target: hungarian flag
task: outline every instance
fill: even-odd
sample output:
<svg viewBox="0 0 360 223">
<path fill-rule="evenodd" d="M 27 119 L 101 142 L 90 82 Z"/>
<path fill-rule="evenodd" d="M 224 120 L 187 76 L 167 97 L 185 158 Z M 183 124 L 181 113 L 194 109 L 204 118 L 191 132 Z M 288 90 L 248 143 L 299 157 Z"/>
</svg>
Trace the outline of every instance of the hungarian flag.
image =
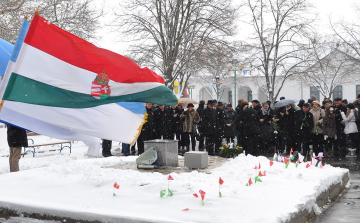
<svg viewBox="0 0 360 223">
<path fill-rule="evenodd" d="M 270 166 L 272 166 L 274 162 L 272 161 L 270 161 Z"/>
<path fill-rule="evenodd" d="M 219 179 L 219 183 L 221 186 L 224 182 L 220 176 Z"/>
<path fill-rule="evenodd" d="M 258 175 L 259 177 L 266 176 L 266 172 L 264 170 L 264 174 L 260 171 Z"/>
<path fill-rule="evenodd" d="M 174 180 L 170 174 L 168 177 L 168 180 Z"/>
<path fill-rule="evenodd" d="M 198 197 L 197 193 L 194 193 L 193 196 L 195 196 L 197 199 Z"/>
<path fill-rule="evenodd" d="M 308 164 L 307 162 L 306 168 L 309 168 L 310 166 L 309 162 Z"/>
<path fill-rule="evenodd" d="M 249 178 L 248 183 L 247 182 L 246 186 L 251 186 L 253 183 L 251 179 L 252 178 Z"/>
<path fill-rule="evenodd" d="M 63 30 L 50 23 L 40 16 L 35 14 L 27 34 L 17 62 L 9 81 L 3 97 L 7 108 L 17 111 L 39 120 L 91 136 L 128 143 L 134 143 L 144 122 L 145 110 L 143 104 L 133 102 L 147 102 L 168 105 L 177 105 L 177 98 L 164 84 L 164 80 L 148 68 L 142 68 L 126 57 L 98 47 Z"/>
<path fill-rule="evenodd" d="M 201 194 L 201 198 L 203 201 L 206 193 L 204 192 L 205 191 L 199 190 L 200 196 Z"/>
<path fill-rule="evenodd" d="M 256 176 L 255 179 L 255 183 L 258 182 L 262 182 L 262 181 L 259 176 Z"/>
<path fill-rule="evenodd" d="M 261 169 L 261 166 L 259 162 L 259 166 L 258 169 Z"/>
<path fill-rule="evenodd" d="M 117 189 L 121 188 L 120 187 L 119 183 L 118 185 L 117 182 L 114 183 L 114 188 Z"/>
</svg>

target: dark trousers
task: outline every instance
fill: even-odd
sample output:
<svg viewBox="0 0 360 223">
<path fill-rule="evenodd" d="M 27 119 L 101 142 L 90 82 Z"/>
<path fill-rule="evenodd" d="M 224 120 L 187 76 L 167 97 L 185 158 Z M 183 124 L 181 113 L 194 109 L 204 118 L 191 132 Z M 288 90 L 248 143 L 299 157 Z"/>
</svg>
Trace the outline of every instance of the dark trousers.
<svg viewBox="0 0 360 223">
<path fill-rule="evenodd" d="M 246 143 L 246 139 L 245 138 L 243 129 L 239 129 L 238 133 L 238 137 L 237 142 L 238 146 L 243 147 L 244 150 L 246 150 L 246 145 L 247 147 Z"/>
<path fill-rule="evenodd" d="M 146 130 L 141 132 L 136 142 L 138 149 L 138 155 L 144 153 L 144 141 L 150 140 L 153 139 L 152 133 L 151 130 Z M 131 151 L 134 155 L 135 153 L 135 143 L 131 148 Z"/>
<path fill-rule="evenodd" d="M 259 154 L 259 135 L 248 135 L 250 136 L 246 136 L 246 149 L 247 147 L 246 153 L 249 154 L 256 156 L 260 155 Z"/>
<path fill-rule="evenodd" d="M 296 135 L 295 133 L 291 133 L 291 132 L 287 134 L 285 139 L 286 143 L 285 141 L 286 144 L 287 152 L 290 152 L 291 148 L 294 150 L 296 145 Z"/>
<path fill-rule="evenodd" d="M 196 141 L 195 137 L 195 133 L 189 132 L 185 132 L 184 135 L 184 140 L 187 151 L 189 151 L 190 145 L 190 140 L 191 138 L 192 150 L 193 151 L 195 151 Z"/>
<path fill-rule="evenodd" d="M 309 134 L 299 134 L 296 141 L 296 149 L 299 153 L 303 148 L 303 154 L 304 156 L 311 155 L 309 149 L 310 137 L 312 136 Z M 306 156 L 305 158 L 307 158 Z"/>
<path fill-rule="evenodd" d="M 218 151 L 219 149 L 222 145 L 223 130 L 222 129 L 218 129 L 216 134 L 215 137 L 215 151 Z"/>
<path fill-rule="evenodd" d="M 198 133 L 200 134 L 199 137 L 199 151 L 203 151 L 204 150 L 204 146 L 205 142 L 204 144 L 205 139 L 205 135 L 202 133 Z"/>
<path fill-rule="evenodd" d="M 285 147 L 287 139 L 287 134 L 284 132 L 279 132 L 277 135 L 277 145 L 276 145 L 280 153 L 282 153 L 285 149 Z"/>
<path fill-rule="evenodd" d="M 358 141 L 358 133 L 349 133 L 351 134 L 347 134 L 346 137 L 347 147 L 350 148 L 355 149 L 357 147 Z"/>
<path fill-rule="evenodd" d="M 324 136 L 323 134 L 319 134 L 313 133 L 312 136 L 312 141 L 313 149 L 313 153 L 314 151 L 316 155 L 320 152 L 324 152 Z"/>
<path fill-rule="evenodd" d="M 334 153 L 336 155 L 345 155 L 346 151 L 345 152 L 346 142 L 346 135 L 341 131 L 337 131 L 337 139 L 335 144 Z"/>
<path fill-rule="evenodd" d="M 111 154 L 112 142 L 113 141 L 109 140 L 103 139 L 102 142 L 102 154 Z"/>
<path fill-rule="evenodd" d="M 335 145 L 335 138 L 330 138 L 329 136 L 325 142 L 325 149 L 327 153 L 328 151 L 328 153 L 332 150 L 334 145 Z"/>
<path fill-rule="evenodd" d="M 208 154 L 213 155 L 215 154 L 214 145 L 215 147 L 215 134 L 207 134 L 206 137 L 206 141 L 205 146 L 208 153 Z"/>
</svg>

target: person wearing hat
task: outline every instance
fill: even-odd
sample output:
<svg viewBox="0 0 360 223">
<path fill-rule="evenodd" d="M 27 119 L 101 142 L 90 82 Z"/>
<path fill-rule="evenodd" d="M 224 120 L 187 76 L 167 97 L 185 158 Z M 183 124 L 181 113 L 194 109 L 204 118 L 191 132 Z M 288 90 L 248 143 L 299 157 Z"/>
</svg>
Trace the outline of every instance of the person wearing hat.
<svg viewBox="0 0 360 223">
<path fill-rule="evenodd" d="M 223 104 L 222 102 L 218 102 L 218 105 L 216 109 L 216 126 L 215 151 L 216 154 L 220 152 L 220 148 L 222 147 L 222 140 L 224 127 L 225 125 L 224 120 L 225 112 L 223 109 Z"/>
<path fill-rule="evenodd" d="M 346 137 L 344 131 L 344 124 L 342 123 L 343 119 L 342 120 L 341 112 L 347 113 L 347 108 L 343 105 L 342 104 L 342 99 L 340 98 L 335 98 L 334 101 L 334 105 L 335 112 L 334 110 L 335 115 L 336 125 L 336 136 L 337 134 L 336 144 L 334 150 L 334 155 L 337 156 L 345 156 L 346 152 L 345 148 L 346 146 Z"/>
<path fill-rule="evenodd" d="M 208 100 L 207 105 L 207 107 L 203 110 L 202 121 L 202 125 L 204 136 L 205 134 L 206 142 L 205 146 L 209 155 L 215 155 L 215 151 L 214 148 L 215 144 L 216 126 L 216 111 L 217 110 L 213 109 L 214 104 L 213 100 Z"/>
<path fill-rule="evenodd" d="M 180 151 L 180 147 L 185 147 L 184 142 L 181 137 L 182 133 L 182 124 L 180 121 L 180 116 L 183 112 L 179 106 L 180 105 L 173 105 L 175 106 L 171 106 L 169 110 L 170 110 L 171 116 L 171 136 L 169 137 L 174 138 L 175 136 L 178 141 L 178 147 Z"/>
<path fill-rule="evenodd" d="M 261 110 L 262 106 L 261 106 L 259 101 L 258 100 L 254 100 L 253 99 L 252 104 L 253 109 L 257 111 L 258 112 Z"/>
<path fill-rule="evenodd" d="M 181 152 L 189 151 L 190 145 L 190 140 L 191 138 L 192 150 L 193 151 L 195 151 L 196 141 L 195 137 L 196 133 L 196 126 L 197 124 L 200 120 L 199 114 L 194 109 L 194 105 L 190 102 L 187 106 L 187 110 L 182 113 L 180 117 L 180 119 L 184 121 L 183 124 L 183 133 L 184 139 L 185 151 Z"/>
<path fill-rule="evenodd" d="M 305 103 L 302 108 L 302 110 L 296 111 L 295 114 L 295 120 L 296 142 L 296 150 L 299 154 L 302 148 L 303 151 L 304 159 L 303 161 L 306 162 L 311 155 L 309 149 L 309 144 L 311 136 L 311 133 L 313 129 L 314 125 L 313 118 L 313 114 L 309 111 L 311 106 L 307 103 Z"/>
<path fill-rule="evenodd" d="M 203 151 L 204 149 L 204 138 L 205 140 L 204 131 L 202 125 L 203 109 L 204 111 L 205 101 L 203 100 L 202 99 L 199 103 L 199 105 L 196 111 L 197 111 L 198 115 L 199 113 L 200 120 L 198 124 L 199 139 L 199 151 Z"/>
<path fill-rule="evenodd" d="M 226 139 L 226 141 L 227 143 L 234 142 L 235 134 L 235 126 L 237 117 L 236 113 L 233 109 L 231 104 L 227 104 L 226 108 L 227 108 L 224 115 L 224 124 L 225 122 L 224 131 L 224 136 Z"/>
<path fill-rule="evenodd" d="M 344 132 L 346 135 L 346 140 L 348 148 L 357 148 L 358 141 L 357 132 L 358 134 L 358 129 L 356 123 L 357 118 L 358 120 L 358 112 L 353 103 L 349 103 L 347 107 L 347 111 L 346 114 L 343 112 L 341 112 L 341 115 L 343 120 L 345 124 Z M 356 152 L 358 153 L 359 151 L 357 150 Z"/>
<path fill-rule="evenodd" d="M 317 154 L 320 152 L 324 152 L 324 138 L 322 126 L 323 126 L 323 118 L 325 115 L 325 110 L 323 110 L 320 106 L 320 102 L 318 101 L 313 101 L 312 103 L 313 105 L 311 110 L 309 111 L 313 114 L 313 118 L 314 126 L 312 131 L 312 135 L 313 153 L 314 151 L 316 155 Z"/>
<path fill-rule="evenodd" d="M 246 104 L 243 102 L 244 105 L 242 115 L 241 113 L 240 122 L 243 124 L 244 128 L 245 146 L 247 153 L 256 156 L 260 155 L 259 152 L 259 144 L 260 126 L 259 128 L 260 120 L 258 114 L 254 109 L 249 108 L 247 101 Z"/>
</svg>

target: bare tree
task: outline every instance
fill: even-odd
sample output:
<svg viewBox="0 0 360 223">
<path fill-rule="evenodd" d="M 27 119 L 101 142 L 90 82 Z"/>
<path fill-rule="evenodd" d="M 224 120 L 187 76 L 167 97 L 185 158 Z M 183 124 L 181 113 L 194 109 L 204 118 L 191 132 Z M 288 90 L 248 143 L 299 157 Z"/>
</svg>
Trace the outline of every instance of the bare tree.
<svg viewBox="0 0 360 223">
<path fill-rule="evenodd" d="M 339 49 L 339 44 L 334 42 L 328 41 L 329 37 L 325 37 L 324 40 L 312 39 L 309 44 L 308 49 L 306 54 L 308 58 L 306 62 L 308 68 L 304 72 L 298 73 L 301 80 L 312 87 L 316 87 L 324 97 L 331 98 L 335 88 L 340 85 L 349 84 L 359 81 L 360 61 Z"/>
<path fill-rule="evenodd" d="M 99 27 L 98 19 L 103 15 L 103 11 L 102 6 L 98 7 L 94 4 L 95 0 L 2 0 L 0 4 L 0 37 L 12 43 L 15 43 L 17 35 L 22 23 L 22 19 L 26 14 L 33 15 L 36 8 L 39 8 L 39 14 L 52 23 L 67 31 L 84 39 L 89 40 L 97 40 L 96 31 Z"/>
<path fill-rule="evenodd" d="M 185 81 L 197 71 L 201 69 L 200 61 L 205 62 L 205 55 L 211 52 L 216 56 L 216 49 L 223 48 L 229 45 L 227 38 L 234 34 L 235 28 L 234 22 L 237 8 L 232 5 L 230 0 L 130 0 L 125 3 L 123 12 L 115 12 L 117 17 L 116 21 L 120 21 L 116 25 L 120 30 L 125 30 L 123 39 L 130 39 L 132 44 L 131 47 L 131 54 L 134 55 L 141 64 L 145 64 L 160 73 L 164 77 L 166 86 L 172 89 L 174 81 L 177 79 Z"/>
<path fill-rule="evenodd" d="M 286 80 L 301 70 L 304 65 L 304 58 L 301 52 L 303 49 L 299 45 L 302 40 L 308 35 L 310 26 L 313 21 L 308 12 L 310 6 L 306 0 L 247 0 L 247 7 L 251 13 L 250 24 L 253 28 L 254 32 L 254 38 L 250 40 L 243 50 L 243 63 L 251 65 L 251 74 L 260 78 L 254 77 L 254 81 L 272 102 L 276 100 Z"/>
<path fill-rule="evenodd" d="M 360 24 L 353 22 L 345 21 L 343 18 L 340 22 L 333 23 L 330 18 L 330 24 L 333 31 L 340 40 L 344 43 L 352 50 L 347 52 L 356 58 L 360 58 Z M 360 4 L 355 4 L 354 7 L 357 17 L 356 21 L 360 20 Z"/>
</svg>

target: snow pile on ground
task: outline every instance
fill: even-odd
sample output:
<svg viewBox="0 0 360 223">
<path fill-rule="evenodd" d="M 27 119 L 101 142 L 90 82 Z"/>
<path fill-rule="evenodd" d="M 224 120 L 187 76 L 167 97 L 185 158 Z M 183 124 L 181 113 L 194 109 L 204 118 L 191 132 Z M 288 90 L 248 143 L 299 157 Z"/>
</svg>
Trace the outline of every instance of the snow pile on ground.
<svg viewBox="0 0 360 223">
<path fill-rule="evenodd" d="M 322 169 L 314 166 L 306 168 L 306 164 L 302 163 L 296 168 L 292 162 L 287 169 L 283 163 L 275 162 L 271 168 L 267 157 L 240 156 L 230 160 L 222 166 L 212 170 L 210 174 L 195 171 L 171 174 L 174 180 L 168 181 L 168 175 L 164 175 L 154 172 L 140 172 L 132 170 L 123 170 L 105 167 L 135 162 L 135 157 L 90 158 L 85 156 L 87 148 L 81 143 L 73 144 L 73 151 L 70 155 L 68 151 L 38 154 L 34 157 L 30 154 L 20 161 L 20 172 L 14 173 L 8 173 L 8 157 L 0 157 L 0 203 L 9 203 L 35 208 L 70 212 L 75 214 L 79 212 L 119 217 L 128 219 L 171 222 L 283 222 L 290 219 L 293 213 L 300 209 L 319 210 L 315 203 L 316 197 L 331 185 L 340 182 L 342 177 L 348 170 L 325 165 Z M 245 186 L 250 177 L 254 181 L 259 172 L 253 168 L 260 163 L 262 171 L 266 171 L 266 176 L 260 178 L 264 182 L 257 182 L 250 186 Z M 160 190 L 168 188 L 168 183 L 174 195 L 170 197 L 166 196 L 160 198 Z M 223 196 L 219 198 L 219 176 L 225 181 L 220 190 Z M 200 189 L 206 192 L 203 206 L 199 193 Z M 120 185 L 120 189 L 115 191 L 118 196 L 113 196 L 114 186 L 115 181 Z M 0 153 L 5 150 L 0 144 Z M 199 198 L 194 197 L 194 193 L 198 194 Z"/>
</svg>

